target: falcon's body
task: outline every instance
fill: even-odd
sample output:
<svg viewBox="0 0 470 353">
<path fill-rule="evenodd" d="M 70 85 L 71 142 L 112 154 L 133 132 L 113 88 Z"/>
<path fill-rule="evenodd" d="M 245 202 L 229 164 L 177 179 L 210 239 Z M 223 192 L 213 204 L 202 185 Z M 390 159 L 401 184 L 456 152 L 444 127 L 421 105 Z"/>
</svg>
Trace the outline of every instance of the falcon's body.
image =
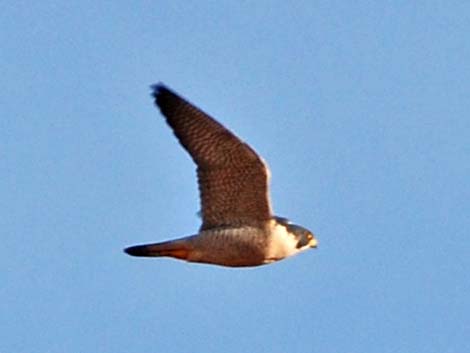
<svg viewBox="0 0 470 353">
<path fill-rule="evenodd" d="M 291 223 L 283 218 L 273 216 L 269 199 L 268 186 L 269 171 L 261 158 L 246 144 L 212 118 L 162 85 L 156 85 L 153 94 L 157 104 L 182 145 L 189 153 L 198 167 L 197 171 L 201 201 L 202 224 L 198 234 L 161 243 L 133 246 L 124 250 L 130 255 L 151 257 L 160 256 L 168 256 L 193 262 L 207 263 L 233 267 L 254 266 L 270 263 L 296 254 L 311 247 L 316 247 L 317 242 L 312 233 L 306 229 Z"/>
</svg>

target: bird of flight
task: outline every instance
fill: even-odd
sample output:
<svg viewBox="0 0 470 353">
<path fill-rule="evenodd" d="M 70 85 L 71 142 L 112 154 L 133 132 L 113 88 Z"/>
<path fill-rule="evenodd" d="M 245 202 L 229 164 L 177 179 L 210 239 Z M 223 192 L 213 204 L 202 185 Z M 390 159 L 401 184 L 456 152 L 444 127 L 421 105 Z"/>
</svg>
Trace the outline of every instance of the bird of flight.
<svg viewBox="0 0 470 353">
<path fill-rule="evenodd" d="M 155 102 L 181 144 L 190 155 L 197 166 L 197 174 L 201 203 L 202 224 L 197 234 L 164 242 L 132 246 L 124 250 L 128 255 L 144 257 L 171 257 L 188 261 L 234 267 L 256 266 L 271 263 L 299 253 L 307 249 L 317 247 L 317 241 L 312 232 L 300 226 L 290 223 L 286 218 L 273 216 L 269 194 L 269 170 L 261 157 L 248 145 L 214 119 L 178 95 L 162 84 L 152 86 Z"/>
</svg>

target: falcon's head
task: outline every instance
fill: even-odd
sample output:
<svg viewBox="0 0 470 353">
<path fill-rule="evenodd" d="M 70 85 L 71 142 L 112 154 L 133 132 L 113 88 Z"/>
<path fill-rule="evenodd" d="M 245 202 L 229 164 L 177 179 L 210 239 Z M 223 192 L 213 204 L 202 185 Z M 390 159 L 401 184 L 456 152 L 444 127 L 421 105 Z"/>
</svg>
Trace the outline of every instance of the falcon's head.
<svg viewBox="0 0 470 353">
<path fill-rule="evenodd" d="M 291 223 L 288 219 L 280 217 L 275 217 L 276 221 L 286 227 L 287 231 L 292 235 L 293 235 L 297 243 L 296 248 L 300 251 L 305 250 L 309 248 L 315 248 L 318 246 L 318 242 L 313 233 L 307 229 L 298 225 Z"/>
</svg>

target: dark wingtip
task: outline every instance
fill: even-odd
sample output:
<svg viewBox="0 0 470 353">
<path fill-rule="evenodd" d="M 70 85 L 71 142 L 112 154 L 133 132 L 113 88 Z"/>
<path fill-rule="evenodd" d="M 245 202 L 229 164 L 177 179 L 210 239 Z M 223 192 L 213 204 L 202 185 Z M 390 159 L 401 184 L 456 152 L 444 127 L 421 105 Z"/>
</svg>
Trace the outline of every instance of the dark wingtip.
<svg viewBox="0 0 470 353">
<path fill-rule="evenodd" d="M 166 86 L 163 83 L 159 82 L 155 84 L 152 84 L 150 87 L 152 91 L 151 94 L 151 96 L 155 98 L 164 90 L 168 90 Z"/>
<path fill-rule="evenodd" d="M 158 82 L 160 83 L 152 84 L 150 87 L 152 91 L 151 94 L 152 97 L 157 98 L 163 94 L 171 94 L 175 95 L 175 93 L 169 88 L 164 84 L 162 82 Z"/>
<path fill-rule="evenodd" d="M 155 104 L 161 108 L 166 102 L 167 104 L 168 100 L 175 96 L 178 96 L 173 91 L 163 84 L 164 83 L 159 82 L 159 83 L 151 85 L 150 87 L 152 91 L 151 95 L 154 99 Z"/>
</svg>

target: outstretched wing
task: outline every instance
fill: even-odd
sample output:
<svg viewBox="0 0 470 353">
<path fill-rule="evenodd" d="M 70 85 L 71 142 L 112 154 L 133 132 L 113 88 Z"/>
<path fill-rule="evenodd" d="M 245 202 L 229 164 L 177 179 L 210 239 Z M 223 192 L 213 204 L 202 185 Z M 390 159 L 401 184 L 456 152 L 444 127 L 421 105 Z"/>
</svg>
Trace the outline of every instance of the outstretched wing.
<svg viewBox="0 0 470 353">
<path fill-rule="evenodd" d="M 217 227 L 249 225 L 259 225 L 270 219 L 272 215 L 268 190 L 268 168 L 252 148 L 242 141 L 214 119 L 163 85 L 159 84 L 152 87 L 156 105 L 159 107 L 167 122 L 182 145 L 189 153 L 196 164 L 201 203 L 202 221 L 201 230 Z"/>
</svg>

